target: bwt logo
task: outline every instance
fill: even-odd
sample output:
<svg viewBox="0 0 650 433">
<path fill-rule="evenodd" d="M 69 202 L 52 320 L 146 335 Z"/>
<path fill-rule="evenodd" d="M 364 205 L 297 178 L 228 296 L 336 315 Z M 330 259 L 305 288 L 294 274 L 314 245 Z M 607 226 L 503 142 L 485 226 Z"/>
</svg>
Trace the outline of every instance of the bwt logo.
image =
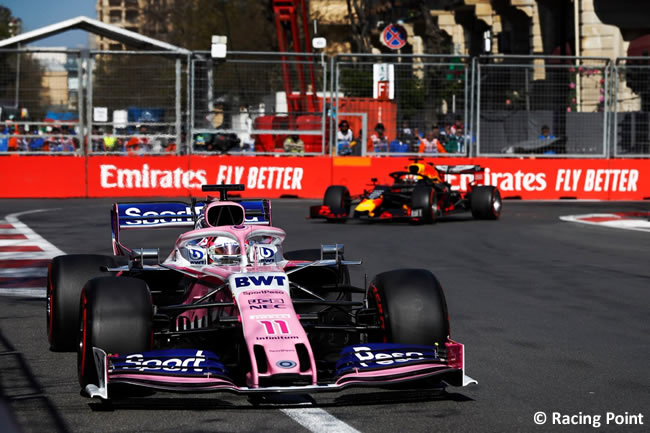
<svg viewBox="0 0 650 433">
<path fill-rule="evenodd" d="M 235 277 L 234 279 L 236 288 L 254 286 L 272 286 L 274 279 L 277 284 L 281 286 L 285 285 L 286 276 L 247 276 L 245 277 Z"/>
<path fill-rule="evenodd" d="M 364 361 L 360 363 L 361 366 L 368 367 L 365 361 L 382 365 L 389 365 L 395 363 L 400 363 L 404 362 L 424 359 L 423 354 L 419 352 L 410 352 L 402 353 L 404 352 L 382 353 L 373 353 L 369 347 L 354 347 L 355 355 L 360 361 Z"/>
</svg>

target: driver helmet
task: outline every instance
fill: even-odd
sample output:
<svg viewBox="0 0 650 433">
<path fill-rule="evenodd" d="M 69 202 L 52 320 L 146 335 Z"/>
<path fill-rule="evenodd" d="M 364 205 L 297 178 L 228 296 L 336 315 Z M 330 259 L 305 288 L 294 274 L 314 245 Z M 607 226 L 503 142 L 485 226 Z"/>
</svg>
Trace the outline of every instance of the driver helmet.
<svg viewBox="0 0 650 433">
<path fill-rule="evenodd" d="M 403 177 L 403 179 L 404 183 L 413 184 L 417 183 L 419 177 L 415 174 L 408 174 Z"/>
<path fill-rule="evenodd" d="M 217 237 L 208 248 L 208 255 L 212 263 L 224 265 L 233 264 L 239 264 L 241 257 L 241 251 L 239 243 L 233 239 L 228 237 Z"/>
</svg>

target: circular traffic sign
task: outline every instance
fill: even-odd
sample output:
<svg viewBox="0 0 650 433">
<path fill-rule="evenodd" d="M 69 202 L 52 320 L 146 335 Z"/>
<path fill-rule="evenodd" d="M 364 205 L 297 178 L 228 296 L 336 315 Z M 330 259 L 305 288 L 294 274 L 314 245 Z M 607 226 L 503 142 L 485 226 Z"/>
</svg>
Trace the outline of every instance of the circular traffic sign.
<svg viewBox="0 0 650 433">
<path fill-rule="evenodd" d="M 386 46 L 391 49 L 397 50 L 403 48 L 407 41 L 407 35 L 406 31 L 402 26 L 395 24 L 390 24 L 385 27 L 381 34 L 381 42 Z"/>
</svg>

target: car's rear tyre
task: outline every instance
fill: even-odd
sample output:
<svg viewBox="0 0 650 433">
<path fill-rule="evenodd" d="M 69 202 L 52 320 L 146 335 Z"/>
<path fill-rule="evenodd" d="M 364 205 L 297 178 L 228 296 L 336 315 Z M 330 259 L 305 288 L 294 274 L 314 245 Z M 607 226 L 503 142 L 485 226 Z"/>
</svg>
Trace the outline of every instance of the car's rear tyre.
<svg viewBox="0 0 650 433">
<path fill-rule="evenodd" d="M 349 191 L 347 187 L 338 185 L 334 185 L 328 187 L 325 193 L 323 201 L 323 205 L 329 207 L 331 211 L 336 212 L 344 211 L 346 215 L 350 215 L 351 199 Z M 328 219 L 328 221 L 334 221 L 336 220 Z"/>
<path fill-rule="evenodd" d="M 489 219 L 494 220 L 498 219 L 501 213 L 502 206 L 502 202 L 499 190 L 494 186 L 486 185 L 482 185 L 474 188 L 471 193 L 470 202 L 471 211 L 474 218 L 479 219 Z"/>
<path fill-rule="evenodd" d="M 370 284 L 369 305 L 377 309 L 379 325 L 383 328 L 381 332 L 370 337 L 369 341 L 382 341 L 395 343 L 425 345 L 432 346 L 436 344 L 443 347 L 449 336 L 449 328 L 447 307 L 443 291 L 437 279 L 430 271 L 422 269 L 401 269 L 378 274 Z"/>
<path fill-rule="evenodd" d="M 50 349 L 54 351 L 74 351 L 76 347 L 80 295 L 83 287 L 87 281 L 95 277 L 109 275 L 101 271 L 101 267 L 112 267 L 116 265 L 116 258 L 102 255 L 62 255 L 54 258 L 49 265 L 47 282 L 46 311 L 47 332 Z"/>
<path fill-rule="evenodd" d="M 425 223 L 435 223 L 438 211 L 436 190 L 432 187 L 424 184 L 417 184 L 413 191 L 411 199 L 411 210 L 421 210 L 422 214 L 419 220 Z"/>
<path fill-rule="evenodd" d="M 92 348 L 97 346 L 107 353 L 134 353 L 151 350 L 152 344 L 152 329 L 153 307 L 150 293 L 145 281 L 128 277 L 99 277 L 88 281 L 81 294 L 79 306 L 77 365 L 79 382 L 82 388 L 91 383 L 98 384 L 97 375 Z"/>
</svg>

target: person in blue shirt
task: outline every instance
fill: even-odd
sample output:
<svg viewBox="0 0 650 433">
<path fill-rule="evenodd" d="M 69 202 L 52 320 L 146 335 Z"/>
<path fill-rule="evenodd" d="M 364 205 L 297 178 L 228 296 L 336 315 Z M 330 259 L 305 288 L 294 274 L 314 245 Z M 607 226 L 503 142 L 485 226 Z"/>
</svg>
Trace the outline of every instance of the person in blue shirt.
<svg viewBox="0 0 650 433">
<path fill-rule="evenodd" d="M 541 129 L 541 134 L 539 137 L 540 140 L 547 139 L 552 139 L 557 138 L 551 133 L 550 128 L 548 125 L 543 125 Z"/>
</svg>

